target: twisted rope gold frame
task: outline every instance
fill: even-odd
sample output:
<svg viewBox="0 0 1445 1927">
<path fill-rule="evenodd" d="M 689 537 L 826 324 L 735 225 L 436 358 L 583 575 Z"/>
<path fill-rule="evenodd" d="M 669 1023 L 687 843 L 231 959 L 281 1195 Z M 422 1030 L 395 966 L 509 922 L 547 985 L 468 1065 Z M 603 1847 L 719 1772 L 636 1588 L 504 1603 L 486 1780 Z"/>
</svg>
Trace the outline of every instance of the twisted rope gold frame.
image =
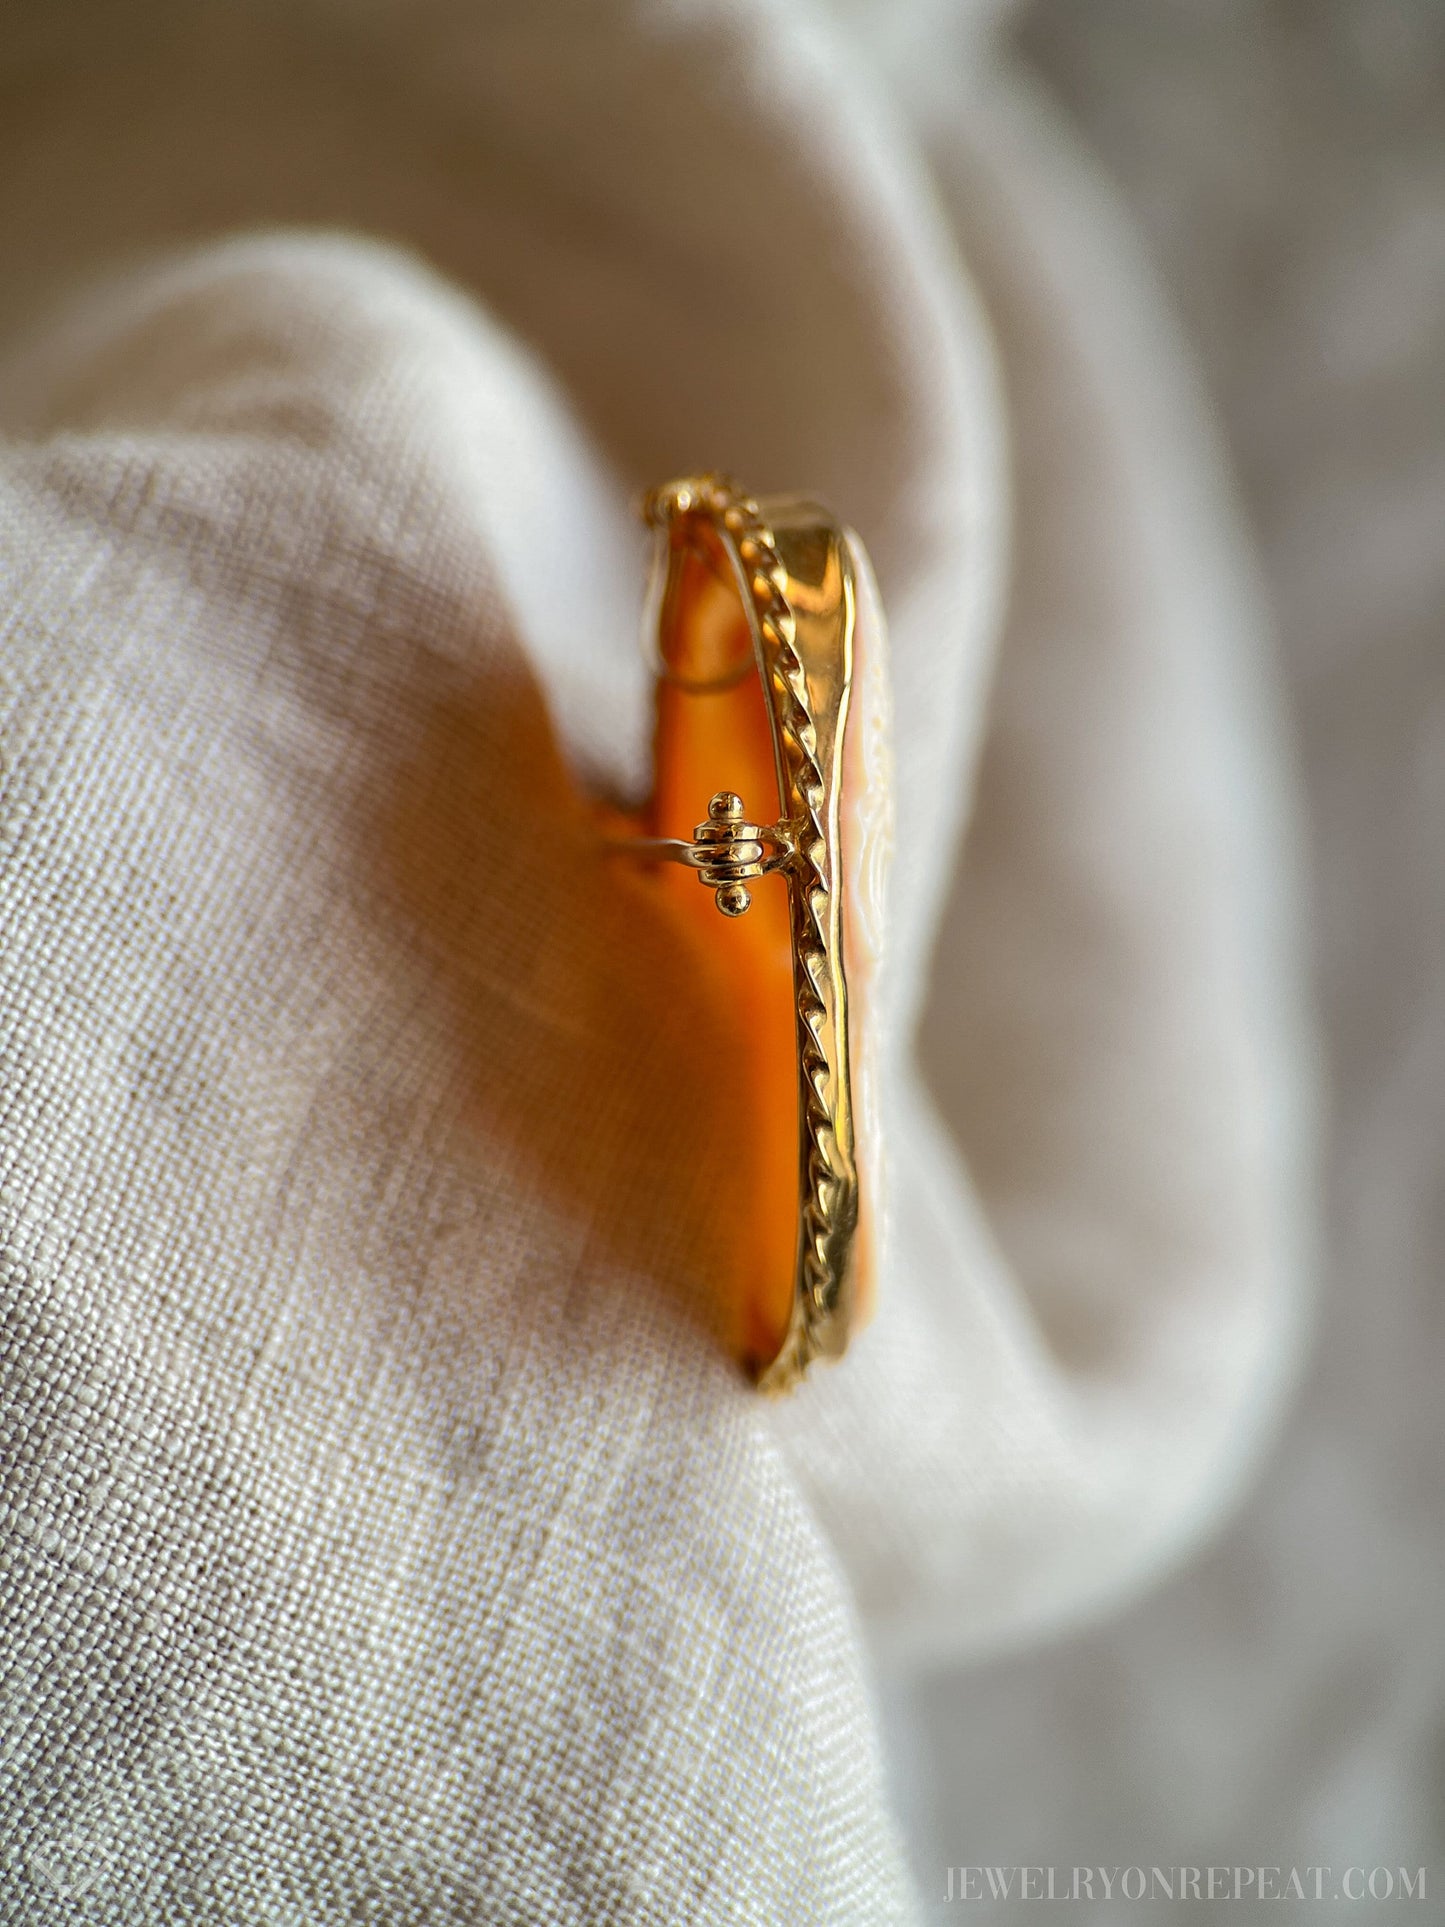
<svg viewBox="0 0 1445 1927">
<path fill-rule="evenodd" d="M 816 1356 L 837 1357 L 846 1347 L 855 1312 L 855 1239 L 859 1208 L 844 949 L 845 894 L 840 818 L 844 749 L 853 679 L 858 594 L 845 531 L 826 510 L 802 497 L 751 498 L 725 476 L 711 474 L 668 482 L 647 494 L 642 512 L 665 548 L 678 518 L 702 515 L 714 529 L 735 574 L 769 711 L 781 814 L 771 833 L 786 855 L 772 867 L 785 877 L 789 896 L 799 1083 L 799 1230 L 790 1321 L 777 1356 L 758 1372 L 759 1388 L 773 1393 L 793 1386 Z"/>
</svg>

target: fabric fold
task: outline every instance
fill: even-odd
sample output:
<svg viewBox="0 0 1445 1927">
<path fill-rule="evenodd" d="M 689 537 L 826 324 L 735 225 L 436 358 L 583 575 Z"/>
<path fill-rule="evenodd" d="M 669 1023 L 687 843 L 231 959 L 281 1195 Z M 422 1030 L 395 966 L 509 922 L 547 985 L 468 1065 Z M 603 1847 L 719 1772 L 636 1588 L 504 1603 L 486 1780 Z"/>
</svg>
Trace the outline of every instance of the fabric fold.
<svg viewBox="0 0 1445 1927">
<path fill-rule="evenodd" d="M 1215 456 L 1174 343 L 1101 195 L 980 34 L 960 34 L 915 94 L 888 93 L 836 21 L 772 4 L 349 7 L 137 16 L 143 32 L 95 41 L 68 8 L 11 42 L 1 117 L 0 862 L 6 1074 L 0 1124 L 16 1682 L 7 1713 L 15 1819 L 0 1858 L 14 1919 L 410 1919 L 882 1921 L 914 1917 L 869 1707 L 865 1638 L 935 1660 L 1015 1643 L 1099 1612 L 1198 1543 L 1262 1451 L 1300 1349 L 1310 1078 L 1294 955 L 1288 784 L 1258 663 L 1269 645 Z M 636 487 L 701 466 L 824 496 L 867 542 L 889 618 L 899 767 L 892 956 L 883 978 L 891 1196 L 877 1323 L 784 1407 L 752 1400 L 693 1316 L 725 1226 L 715 1183 L 737 1117 L 727 1011 L 589 839 L 588 795 L 638 791 L 649 754 Z"/>
</svg>

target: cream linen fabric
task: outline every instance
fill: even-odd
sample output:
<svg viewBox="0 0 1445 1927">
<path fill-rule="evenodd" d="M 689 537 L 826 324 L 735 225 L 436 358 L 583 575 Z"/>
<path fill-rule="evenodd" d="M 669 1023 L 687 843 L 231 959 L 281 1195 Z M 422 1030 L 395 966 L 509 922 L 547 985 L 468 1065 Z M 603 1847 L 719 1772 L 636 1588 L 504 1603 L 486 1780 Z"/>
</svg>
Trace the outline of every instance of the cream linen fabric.
<svg viewBox="0 0 1445 1927">
<path fill-rule="evenodd" d="M 1 365 L 3 1115 L 6 1697 L 0 1918 L 18 1921 L 891 1921 L 913 1912 L 871 1728 L 858 1620 L 894 1651 L 957 1654 L 1093 1613 L 1192 1543 L 1230 1500 L 1293 1371 L 1300 1292 L 1303 1059 L 1293 1027 L 1289 835 L 1259 672 L 1260 623 L 1191 396 L 1109 221 L 961 27 L 918 141 L 821 15 L 699 5 L 322 7 L 7 18 L 0 208 L 8 350 Z M 635 789 L 646 770 L 634 485 L 697 464 L 823 493 L 865 536 L 891 617 L 900 754 L 887 1121 L 893 1189 L 879 1319 L 848 1361 L 775 1409 L 745 1393 L 689 1316 L 713 1247 L 728 1032 L 626 881 L 592 861 L 578 785 Z M 982 745 L 977 809 L 957 875 L 952 861 Z"/>
<path fill-rule="evenodd" d="M 1315 906 L 1312 935 L 1329 1051 L 1328 1230 L 1307 1389 L 1245 1512 L 1188 1572 L 1106 1624 L 1002 1664 L 929 1678 L 909 1748 L 927 1766 L 909 1803 L 926 1895 L 946 1862 L 1181 1865 L 1426 1867 L 1427 1900 L 1397 1915 L 1440 1916 L 1445 1823 L 1440 1768 L 1445 1721 L 1445 1403 L 1440 1399 L 1445 1117 L 1445 542 L 1445 250 L 1439 212 L 1445 169 L 1445 12 L 1432 0 L 1380 7 L 1202 0 L 1038 0 L 1026 33 L 1126 184 L 1204 350 L 1261 533 L 1307 782 Z M 1192 1923 L 1188 1906 L 1121 1906 L 1116 1898 L 1038 1911 L 1075 1927 Z M 1289 1910 L 1249 1897 L 1201 1917 L 1274 1924 Z M 1017 1900 L 968 1909 L 973 1926 L 1033 1918 Z"/>
</svg>

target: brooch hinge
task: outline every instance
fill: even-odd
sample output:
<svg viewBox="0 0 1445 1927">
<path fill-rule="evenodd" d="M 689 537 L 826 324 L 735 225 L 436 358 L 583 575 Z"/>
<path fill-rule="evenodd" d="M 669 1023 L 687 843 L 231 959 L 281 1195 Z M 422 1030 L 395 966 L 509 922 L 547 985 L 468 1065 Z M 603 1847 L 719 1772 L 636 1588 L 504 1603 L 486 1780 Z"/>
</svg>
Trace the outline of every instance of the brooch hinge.
<svg viewBox="0 0 1445 1927">
<path fill-rule="evenodd" d="M 714 890 L 718 910 L 730 918 L 745 914 L 752 902 L 749 882 L 787 867 L 795 858 L 799 844 L 796 826 L 784 820 L 764 827 L 748 820 L 742 798 L 732 791 L 719 791 L 711 798 L 706 819 L 695 826 L 692 840 L 661 838 L 622 839 L 611 843 L 610 848 L 639 860 L 675 862 L 694 869 L 703 883 Z"/>
</svg>

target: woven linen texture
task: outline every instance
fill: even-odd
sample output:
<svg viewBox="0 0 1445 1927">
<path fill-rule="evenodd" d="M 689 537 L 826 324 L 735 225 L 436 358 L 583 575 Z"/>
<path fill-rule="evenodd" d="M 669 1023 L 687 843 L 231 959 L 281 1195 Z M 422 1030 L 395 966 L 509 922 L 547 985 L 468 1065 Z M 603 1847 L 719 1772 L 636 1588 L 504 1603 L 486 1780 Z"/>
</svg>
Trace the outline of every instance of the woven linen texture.
<svg viewBox="0 0 1445 1927">
<path fill-rule="evenodd" d="M 822 21 L 780 5 L 478 7 L 232 9 L 198 33 L 156 7 L 114 37 L 68 5 L 7 39 L 11 92 L 40 104 L 0 121 L 0 558 L 0 807 L 5 1651 L 0 1919 L 44 1921 L 888 1922 L 916 1912 L 882 1782 L 859 1627 L 895 1652 L 957 1657 L 1098 1613 L 1189 1547 L 1226 1511 L 1268 1433 L 1297 1356 L 1302 1068 L 1291 1024 L 1289 817 L 1256 664 L 1262 631 L 1206 435 L 1133 258 L 1000 69 L 907 134 Z M 720 1236 L 738 1020 L 591 845 L 580 786 L 635 790 L 647 767 L 635 486 L 703 464 L 822 494 L 866 539 L 890 617 L 899 756 L 885 1110 L 891 1204 L 877 1322 L 847 1361 L 774 1410 L 738 1385 L 697 1316 Z M 793 272 L 760 280 L 760 209 L 791 237 Z"/>
<path fill-rule="evenodd" d="M 841 1590 L 751 1399 L 652 1282 L 696 1266 L 707 1162 L 722 1152 L 676 1066 L 707 1050 L 707 1014 L 684 980 L 659 1012 L 647 928 L 596 865 L 474 528 L 445 488 L 445 453 L 483 423 L 451 411 L 493 374 L 487 341 L 405 266 L 343 247 L 259 246 L 152 281 L 114 314 L 106 349 L 128 373 L 120 406 L 57 395 L 84 423 L 9 462 L 4 509 L 5 569 L 19 602 L 6 636 L 6 1087 L 7 1919 L 777 1919 L 894 1913 L 899 1889 Z"/>
</svg>

